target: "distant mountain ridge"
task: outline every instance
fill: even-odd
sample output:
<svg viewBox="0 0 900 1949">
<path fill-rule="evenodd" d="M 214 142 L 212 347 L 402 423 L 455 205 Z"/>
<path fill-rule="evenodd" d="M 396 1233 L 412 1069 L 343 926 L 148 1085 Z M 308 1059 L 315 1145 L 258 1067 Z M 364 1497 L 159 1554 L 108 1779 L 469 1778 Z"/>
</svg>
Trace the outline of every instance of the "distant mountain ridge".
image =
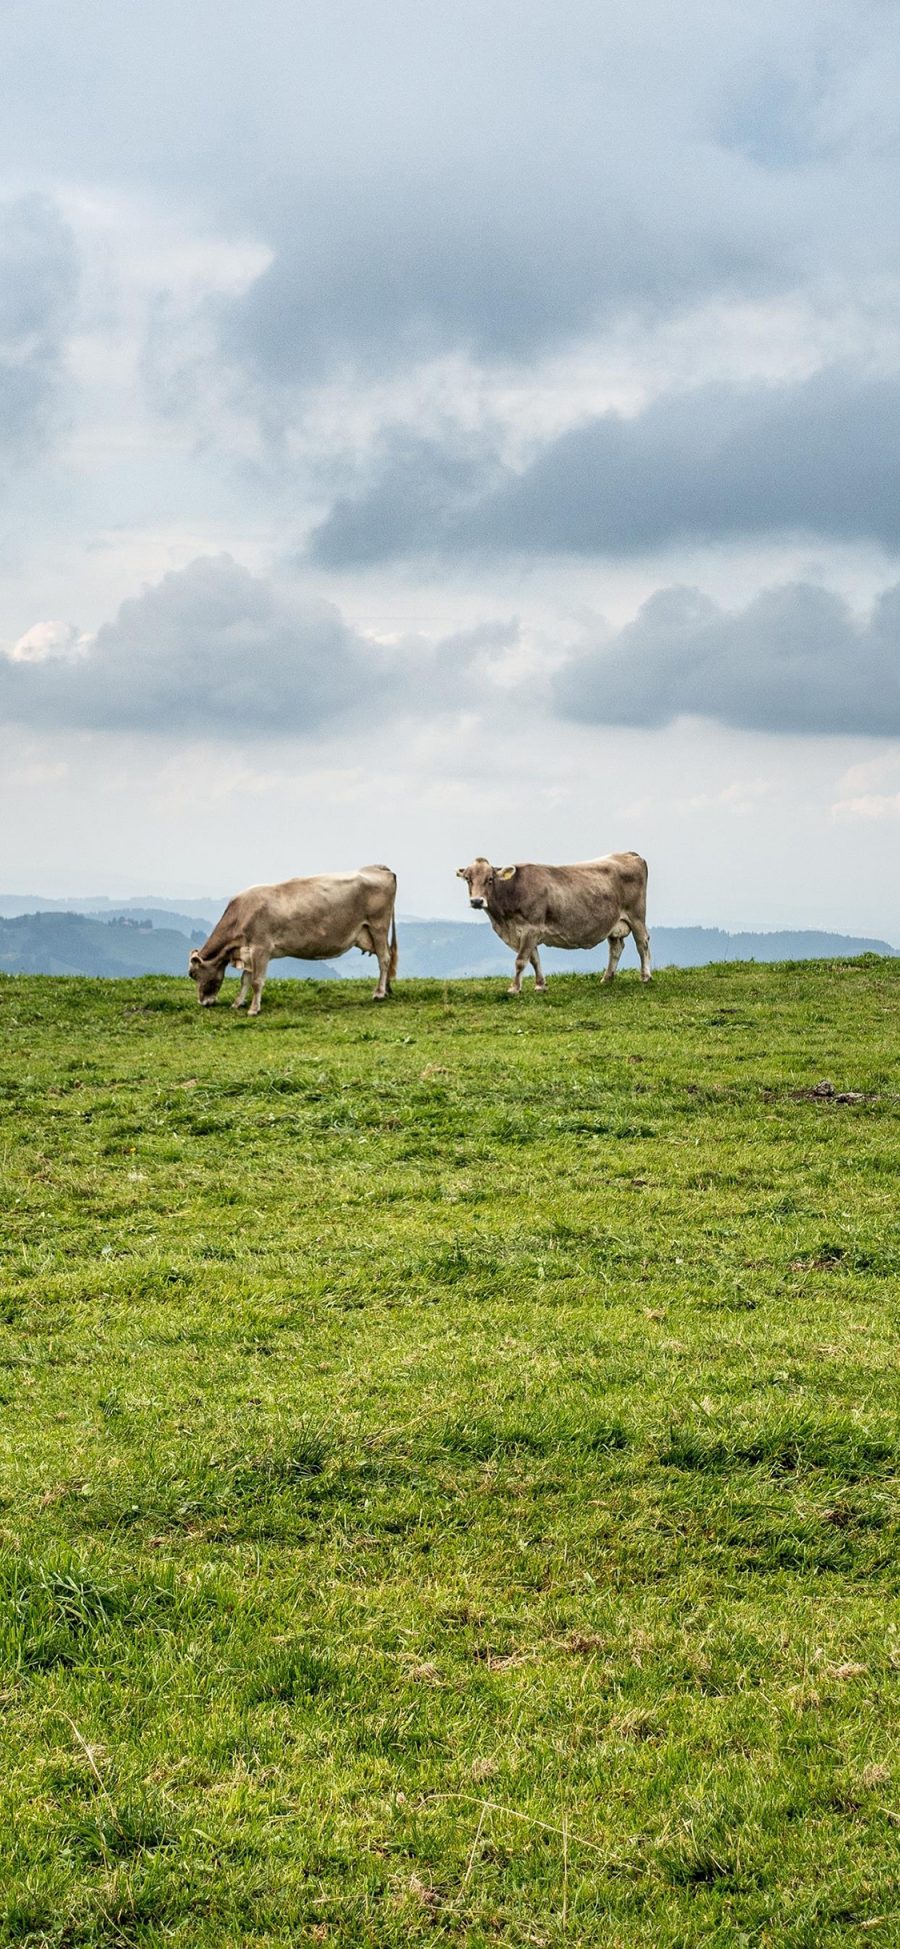
<svg viewBox="0 0 900 1949">
<path fill-rule="evenodd" d="M 189 931 L 201 927 L 209 931 L 210 924 L 219 918 L 227 903 L 226 898 L 206 897 L 186 901 L 170 898 L 163 899 L 151 896 L 129 897 L 118 900 L 106 895 L 58 897 L 47 897 L 29 894 L 0 894 L 0 918 L 16 918 L 40 912 L 55 913 L 74 913 L 106 919 L 123 915 L 149 918 L 154 925 L 173 925 L 177 922 L 187 922 Z"/>
<path fill-rule="evenodd" d="M 173 927 L 158 927 L 129 915 L 104 919 L 75 913 L 50 911 L 0 919 L 0 974 L 38 974 L 124 978 L 149 974 L 186 975 L 190 946 L 203 944 L 209 927 L 202 921 L 189 932 Z M 309 976 L 321 980 L 338 979 L 335 967 L 325 962 L 284 961 L 272 964 L 271 975 L 284 978 Z"/>
<path fill-rule="evenodd" d="M 36 901 L 27 912 L 3 913 L 17 897 L 0 897 L 0 972 L 95 976 L 109 978 L 154 974 L 185 975 L 190 946 L 201 945 L 226 902 L 202 902 L 195 913 L 147 901 L 113 903 L 99 913 Z M 750 931 L 734 933 L 708 927 L 658 927 L 651 933 L 654 966 L 699 967 L 713 962 L 842 959 L 866 953 L 895 957 L 900 951 L 884 940 L 813 930 Z M 399 918 L 400 977 L 455 979 L 509 975 L 513 957 L 486 921 Z M 274 961 L 269 972 L 273 978 L 370 978 L 371 966 L 354 950 L 333 962 Z M 606 966 L 606 947 L 587 952 L 541 951 L 547 971 L 589 972 Z M 638 965 L 633 943 L 628 941 L 621 966 Z"/>
<path fill-rule="evenodd" d="M 729 933 L 722 930 L 700 927 L 678 928 L 658 926 L 651 930 L 651 951 L 655 968 L 702 966 L 717 962 L 756 960 L 762 962 L 826 958 L 846 958 L 866 953 L 894 957 L 900 950 L 881 940 L 813 930 Z M 399 924 L 400 972 L 408 975 L 459 978 L 510 973 L 513 955 L 496 936 L 488 923 L 409 920 Z M 587 972 L 607 966 L 606 944 L 589 951 L 569 951 L 541 948 L 541 961 L 548 972 Z M 627 941 L 620 967 L 638 967 L 638 957 L 632 939 Z"/>
</svg>

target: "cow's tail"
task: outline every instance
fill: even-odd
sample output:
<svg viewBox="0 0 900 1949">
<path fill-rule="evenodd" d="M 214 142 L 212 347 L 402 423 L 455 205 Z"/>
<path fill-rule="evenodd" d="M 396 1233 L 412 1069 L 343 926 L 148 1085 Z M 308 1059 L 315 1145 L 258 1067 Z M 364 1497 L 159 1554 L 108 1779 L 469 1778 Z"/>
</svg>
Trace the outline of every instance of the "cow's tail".
<svg viewBox="0 0 900 1949">
<path fill-rule="evenodd" d="M 388 983 L 392 981 L 396 975 L 398 962 L 398 947 L 396 923 L 395 908 L 392 908 L 391 923 L 391 931 L 389 939 L 390 956 L 388 968 Z"/>
</svg>

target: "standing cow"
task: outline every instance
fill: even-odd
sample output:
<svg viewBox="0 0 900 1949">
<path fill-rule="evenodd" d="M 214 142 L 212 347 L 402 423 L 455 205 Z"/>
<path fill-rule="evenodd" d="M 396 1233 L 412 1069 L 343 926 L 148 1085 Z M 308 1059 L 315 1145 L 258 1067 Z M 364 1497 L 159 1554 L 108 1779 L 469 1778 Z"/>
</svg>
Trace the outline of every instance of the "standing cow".
<svg viewBox="0 0 900 1949">
<path fill-rule="evenodd" d="M 380 973 L 373 999 L 381 1001 L 389 994 L 398 963 L 395 916 L 396 877 L 391 869 L 376 864 L 352 873 L 296 878 L 278 884 L 253 886 L 233 898 L 203 947 L 191 953 L 188 972 L 198 987 L 198 999 L 205 1007 L 214 1004 L 229 963 L 240 969 L 242 978 L 234 1008 L 241 1009 L 252 991 L 249 1015 L 258 1015 L 269 960 L 287 956 L 310 960 L 332 959 L 354 946 L 377 957 Z"/>
<path fill-rule="evenodd" d="M 456 875 L 467 883 L 471 908 L 486 911 L 496 934 L 516 952 L 515 971 L 509 994 L 520 994 L 522 977 L 529 960 L 534 970 L 536 992 L 543 992 L 546 985 L 537 950 L 540 944 L 566 949 L 589 949 L 608 939 L 609 961 L 602 980 L 613 979 L 627 934 L 633 933 L 640 957 L 642 982 L 651 980 L 650 941 L 645 922 L 648 868 L 643 858 L 628 851 L 573 865 L 551 866 L 527 863 L 496 869 L 482 856 Z"/>
</svg>

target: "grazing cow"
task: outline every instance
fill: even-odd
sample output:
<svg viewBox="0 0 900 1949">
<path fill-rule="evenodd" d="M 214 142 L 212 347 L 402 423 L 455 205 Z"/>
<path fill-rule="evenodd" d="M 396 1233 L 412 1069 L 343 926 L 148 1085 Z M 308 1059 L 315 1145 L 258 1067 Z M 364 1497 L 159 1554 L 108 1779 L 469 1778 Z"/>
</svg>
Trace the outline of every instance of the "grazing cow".
<svg viewBox="0 0 900 1949">
<path fill-rule="evenodd" d="M 203 947 L 191 953 L 188 972 L 198 987 L 198 999 L 204 1007 L 214 1004 L 229 963 L 241 970 L 241 984 L 234 1008 L 241 1009 L 252 991 L 249 1015 L 258 1016 L 269 959 L 290 956 L 311 960 L 331 959 L 354 946 L 377 957 L 380 973 L 373 999 L 382 1000 L 389 994 L 398 963 L 395 917 L 396 877 L 391 869 L 376 864 L 351 873 L 298 878 L 272 885 L 253 886 L 233 898 Z"/>
<path fill-rule="evenodd" d="M 646 926 L 647 863 L 636 853 L 624 852 L 569 866 L 550 866 L 528 863 L 496 869 L 482 856 L 457 873 L 468 885 L 470 907 L 486 911 L 496 934 L 516 952 L 515 973 L 508 993 L 518 995 L 527 963 L 534 967 L 536 992 L 543 992 L 546 985 L 537 950 L 540 943 L 566 949 L 589 949 L 608 939 L 609 961 L 602 980 L 613 979 L 626 937 L 633 933 L 640 957 L 642 982 L 650 981 L 649 937 Z"/>
</svg>

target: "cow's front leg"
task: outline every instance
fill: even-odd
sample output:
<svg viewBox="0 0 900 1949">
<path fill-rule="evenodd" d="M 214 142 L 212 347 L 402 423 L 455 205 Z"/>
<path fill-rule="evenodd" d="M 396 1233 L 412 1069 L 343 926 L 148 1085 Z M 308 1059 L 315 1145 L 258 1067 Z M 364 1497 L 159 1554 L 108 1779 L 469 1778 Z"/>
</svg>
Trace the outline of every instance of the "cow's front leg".
<svg viewBox="0 0 900 1949">
<path fill-rule="evenodd" d="M 516 957 L 514 975 L 513 980 L 508 991 L 509 994 L 518 996 L 521 992 L 522 979 L 526 967 L 531 961 L 537 945 L 535 936 L 530 934 L 520 940 Z"/>
<path fill-rule="evenodd" d="M 607 967 L 602 977 L 602 982 L 609 982 L 614 978 L 629 930 L 627 927 L 618 927 L 610 933 L 608 940 L 608 962 Z"/>
<path fill-rule="evenodd" d="M 537 948 L 536 946 L 531 953 L 530 959 L 535 975 L 535 993 L 543 993 L 546 988 L 546 979 L 543 973 Z"/>
<path fill-rule="evenodd" d="M 252 989 L 252 999 L 248 1012 L 249 1017 L 256 1017 L 260 1012 L 262 992 L 265 982 L 269 960 L 268 954 L 255 949 L 247 958 L 245 965 L 245 980 L 249 974 L 250 985 Z"/>
<path fill-rule="evenodd" d="M 241 1010 L 245 1005 L 251 992 L 251 981 L 247 970 L 243 965 L 240 969 L 241 979 L 238 994 L 232 1005 L 234 1010 Z"/>
</svg>

